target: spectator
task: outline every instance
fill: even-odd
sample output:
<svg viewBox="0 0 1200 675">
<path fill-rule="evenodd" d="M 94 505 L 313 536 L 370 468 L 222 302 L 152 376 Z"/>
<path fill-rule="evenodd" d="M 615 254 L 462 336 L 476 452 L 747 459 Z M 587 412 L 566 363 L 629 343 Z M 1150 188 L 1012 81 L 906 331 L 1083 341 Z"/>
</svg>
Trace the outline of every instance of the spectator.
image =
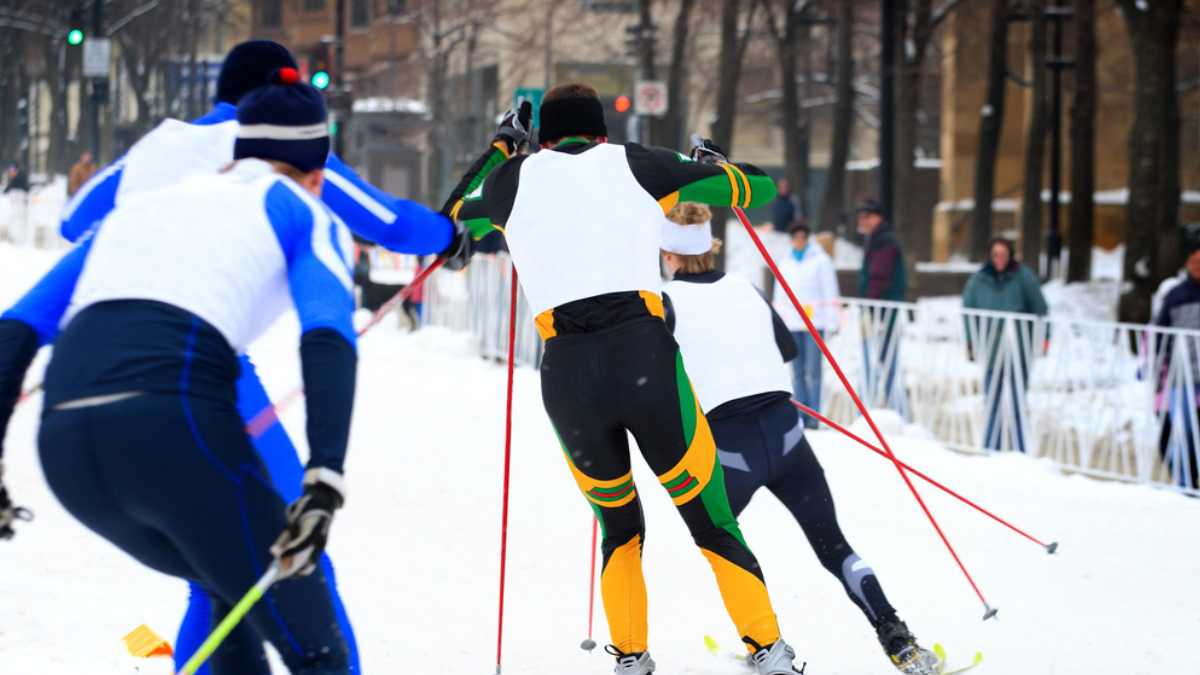
<svg viewBox="0 0 1200 675">
<path fill-rule="evenodd" d="M 27 176 L 18 163 L 11 162 L 6 172 L 7 181 L 4 193 L 16 191 L 28 192 L 29 188 L 29 181 Z"/>
<path fill-rule="evenodd" d="M 837 329 L 839 292 L 837 278 L 832 261 L 821 246 L 811 240 L 809 226 L 795 222 L 790 229 L 791 239 L 791 254 L 781 261 L 780 270 L 821 336 Z M 819 348 L 789 298 L 780 289 L 775 290 L 772 304 L 793 336 L 798 349 L 798 357 L 791 362 L 793 373 L 793 390 L 797 401 L 820 411 L 821 379 L 823 360 Z M 806 415 L 803 418 L 807 428 L 817 429 L 816 419 Z"/>
<path fill-rule="evenodd" d="M 899 307 L 875 304 L 864 309 L 860 317 L 863 333 L 864 367 L 867 404 L 887 407 L 908 418 L 907 397 L 902 383 L 897 376 L 899 371 L 900 333 L 897 321 L 901 311 Z M 859 281 L 859 295 L 869 300 L 904 301 L 907 289 L 907 275 L 903 255 L 882 207 L 877 200 L 869 199 L 857 209 L 857 230 L 863 237 L 863 257 Z"/>
<path fill-rule="evenodd" d="M 1161 403 L 1167 407 L 1160 439 L 1160 449 L 1174 481 L 1179 485 L 1193 489 L 1199 487 L 1197 465 L 1200 460 L 1195 443 L 1196 421 L 1200 411 L 1200 340 L 1194 335 L 1182 335 L 1158 342 L 1159 353 L 1167 355 L 1163 360 L 1168 366 L 1161 393 Z M 1186 278 L 1168 292 L 1154 324 L 1162 327 L 1200 331 L 1200 224 L 1192 223 L 1183 229 L 1183 252 L 1185 256 Z M 1181 365 L 1191 372 L 1171 376 L 1170 365 Z M 1181 346 L 1174 344 L 1175 339 L 1182 340 Z"/>
<path fill-rule="evenodd" d="M 79 159 L 71 168 L 68 175 L 68 179 L 67 196 L 70 197 L 74 195 L 84 183 L 85 183 L 94 175 L 97 170 L 97 166 L 90 152 L 85 151 L 81 155 Z"/>
<path fill-rule="evenodd" d="M 772 213 L 772 225 L 774 230 L 781 233 L 788 233 L 792 224 L 797 220 L 797 214 L 796 201 L 791 193 L 789 183 L 786 178 L 780 178 L 777 182 L 777 195 L 770 205 Z"/>
<path fill-rule="evenodd" d="M 1028 416 L 1025 393 L 1028 389 L 1028 375 L 1036 337 L 1040 334 L 1033 320 L 967 314 L 967 340 L 969 349 L 974 348 L 975 355 L 984 359 L 984 396 L 987 418 L 983 447 L 994 450 L 1003 449 L 1005 436 L 1012 438 L 1011 446 L 1022 452 L 1026 451 L 1025 439 Z M 969 309 L 1023 314 L 1044 317 L 1048 310 L 1038 279 L 1031 269 L 1015 259 L 1013 242 L 1003 238 L 995 238 L 989 245 L 989 261 L 969 279 L 963 294 L 963 307 Z M 1005 400 L 1010 401 L 1007 416 L 1003 407 Z"/>
</svg>

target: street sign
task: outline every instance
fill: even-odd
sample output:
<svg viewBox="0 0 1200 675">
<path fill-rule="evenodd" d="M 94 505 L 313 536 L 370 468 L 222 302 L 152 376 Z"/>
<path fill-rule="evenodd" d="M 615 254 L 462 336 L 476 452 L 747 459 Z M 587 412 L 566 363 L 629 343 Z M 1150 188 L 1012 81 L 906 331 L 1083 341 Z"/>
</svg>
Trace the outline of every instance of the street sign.
<svg viewBox="0 0 1200 675">
<path fill-rule="evenodd" d="M 111 38 L 92 37 L 83 42 L 83 76 L 88 77 L 107 77 L 110 70 L 111 48 Z"/>
<path fill-rule="evenodd" d="M 666 83 L 662 81 L 639 81 L 635 86 L 634 106 L 636 115 L 664 116 L 667 112 L 669 103 Z"/>
<path fill-rule="evenodd" d="M 513 108 L 517 109 L 523 101 L 529 101 L 532 106 L 532 125 L 535 129 L 540 126 L 540 109 L 545 92 L 543 88 L 518 88 L 514 90 Z"/>
</svg>

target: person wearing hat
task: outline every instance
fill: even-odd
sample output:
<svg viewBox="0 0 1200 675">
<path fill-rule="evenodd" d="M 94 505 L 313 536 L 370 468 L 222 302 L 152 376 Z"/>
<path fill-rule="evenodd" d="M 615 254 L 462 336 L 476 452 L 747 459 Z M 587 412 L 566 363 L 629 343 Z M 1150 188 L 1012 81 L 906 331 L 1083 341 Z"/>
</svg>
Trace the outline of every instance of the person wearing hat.
<svg viewBox="0 0 1200 675">
<path fill-rule="evenodd" d="M 349 233 L 319 200 L 330 142 L 321 92 L 299 82 L 295 69 L 281 69 L 271 83 L 244 96 L 239 106 L 233 164 L 223 172 L 198 174 L 119 202 L 99 230 L 72 253 L 86 259 L 69 299 L 39 337 L 56 345 L 44 379 L 44 409 L 37 443 L 47 483 L 66 510 L 87 527 L 153 570 L 199 583 L 208 594 L 216 617 L 227 612 L 275 560 L 285 581 L 274 585 L 214 654 L 211 663 L 214 675 L 270 672 L 261 642 L 270 641 L 294 675 L 349 674 L 349 655 L 319 559 L 334 515 L 347 494 L 342 475 L 355 388 L 356 357 Z M 239 355 L 284 312 L 294 307 L 301 323 L 300 353 L 307 403 L 309 456 L 299 497 L 288 507 L 251 442 L 238 408 Z"/>
<path fill-rule="evenodd" d="M 85 183 L 63 210 L 60 233 L 70 241 L 80 241 L 97 228 L 118 203 L 140 193 L 171 185 L 192 174 L 217 172 L 232 160 L 238 129 L 237 104 L 282 69 L 296 69 L 296 62 L 285 47 L 272 41 L 254 40 L 237 44 L 226 56 L 218 77 L 215 107 L 206 115 L 190 123 L 168 119 L 137 142 L 128 153 Z M 351 230 L 394 251 L 421 255 L 441 252 L 464 264 L 467 238 L 451 220 L 416 203 L 393 197 L 369 185 L 332 153 L 327 153 L 320 198 Z M 14 344 L 14 348 L 0 351 L 0 371 L 24 373 L 44 336 L 54 334 L 54 322 L 47 316 L 56 316 L 70 295 L 82 266 L 82 256 L 70 253 L 0 320 L 0 344 Z M 288 502 L 300 496 L 303 468 L 297 450 L 280 422 L 275 418 L 255 436 L 254 443 L 277 489 Z M 208 636 L 213 612 L 204 589 L 192 584 L 190 598 L 176 641 L 177 666 Z M 237 402 L 246 422 L 273 406 L 249 356 L 242 355 Z M 357 645 L 351 623 L 337 591 L 332 563 L 324 556 L 321 562 L 335 599 L 339 624 L 350 647 L 352 673 L 360 672 Z M 20 381 L 0 382 L 0 440 L 20 392 Z M 207 665 L 198 675 L 209 675 Z"/>
<path fill-rule="evenodd" d="M 1187 392 L 1186 378 L 1177 376 L 1175 384 L 1169 385 L 1167 376 L 1163 375 L 1159 395 L 1161 406 L 1166 408 L 1160 438 L 1160 452 L 1169 469 L 1172 481 L 1183 487 L 1195 489 L 1200 488 L 1200 454 L 1196 446 L 1196 421 L 1200 416 L 1200 387 L 1193 383 L 1200 383 L 1200 340 L 1186 337 L 1160 335 L 1157 341 L 1157 351 L 1161 354 L 1188 354 L 1172 358 L 1191 358 L 1186 367 L 1191 369 L 1192 392 Z M 1154 321 L 1156 326 L 1200 331 L 1200 223 L 1191 223 L 1181 227 L 1180 240 L 1186 277 L 1167 292 Z M 1185 350 L 1176 350 L 1172 344 L 1175 339 L 1186 340 Z"/>
<path fill-rule="evenodd" d="M 934 675 L 939 664 L 936 655 L 920 646 L 884 594 L 874 571 L 854 552 L 839 526 L 829 484 L 807 439 L 799 413 L 792 404 L 785 364 L 798 356 L 797 344 L 784 320 L 748 281 L 716 271 L 715 256 L 722 244 L 711 236 L 710 211 L 699 204 L 685 203 L 674 207 L 662 225 L 662 261 L 671 279 L 664 289 L 666 322 L 680 346 L 695 392 L 710 424 L 724 474 L 726 491 L 735 517 L 741 514 L 759 488 L 766 487 L 792 514 L 822 565 L 840 582 L 850 598 L 870 622 L 890 661 L 899 671 L 911 675 Z"/>
<path fill-rule="evenodd" d="M 859 296 L 866 299 L 903 302 L 907 291 L 907 272 L 901 248 L 879 202 L 869 198 L 857 209 L 857 231 L 863 238 L 863 256 L 859 279 Z M 897 328 L 899 312 L 895 307 L 881 306 L 870 306 L 862 308 L 861 321 L 864 332 L 863 349 L 867 391 L 865 395 L 868 405 L 878 405 L 894 409 L 907 418 L 907 398 L 903 383 L 899 377 L 900 333 Z"/>
<path fill-rule="evenodd" d="M 691 387 L 677 345 L 665 326 L 659 259 L 661 218 L 677 203 L 687 201 L 748 207 L 768 203 L 776 191 L 769 177 L 753 166 L 727 163 L 711 143 L 698 150 L 714 162 L 701 163 L 668 149 L 608 143 L 603 107 L 593 87 L 578 83 L 559 85 L 546 93 L 540 112 L 540 153 L 514 157 L 494 167 L 480 185 L 477 170 L 463 177 L 471 187 L 450 209 L 477 238 L 494 229 L 502 229 L 545 347 L 541 371 L 543 403 L 558 434 L 570 471 L 604 529 L 601 587 L 618 675 L 645 675 L 655 670 L 648 649 L 647 594 L 640 560 L 645 529 L 639 497 L 632 477 L 627 432 L 634 435 L 642 454 L 674 502 L 715 575 L 727 609 L 760 675 L 794 674 L 794 651 L 782 640 L 761 570 L 730 511 L 711 431 Z"/>
</svg>

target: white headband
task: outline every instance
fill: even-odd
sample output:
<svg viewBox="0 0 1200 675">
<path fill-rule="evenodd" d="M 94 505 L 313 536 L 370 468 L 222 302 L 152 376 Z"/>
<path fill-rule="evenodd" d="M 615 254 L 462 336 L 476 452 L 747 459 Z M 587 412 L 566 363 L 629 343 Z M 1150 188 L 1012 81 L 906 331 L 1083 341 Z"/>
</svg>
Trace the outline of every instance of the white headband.
<svg viewBox="0 0 1200 675">
<path fill-rule="evenodd" d="M 713 240 L 710 220 L 699 224 L 682 225 L 674 222 L 664 217 L 661 228 L 661 247 L 664 251 L 680 255 L 702 255 L 712 251 Z"/>
<path fill-rule="evenodd" d="M 324 122 L 315 124 L 299 126 L 290 126 L 267 124 L 239 125 L 237 138 L 248 139 L 263 139 L 289 141 L 297 141 L 317 139 L 328 136 L 328 127 Z"/>
</svg>

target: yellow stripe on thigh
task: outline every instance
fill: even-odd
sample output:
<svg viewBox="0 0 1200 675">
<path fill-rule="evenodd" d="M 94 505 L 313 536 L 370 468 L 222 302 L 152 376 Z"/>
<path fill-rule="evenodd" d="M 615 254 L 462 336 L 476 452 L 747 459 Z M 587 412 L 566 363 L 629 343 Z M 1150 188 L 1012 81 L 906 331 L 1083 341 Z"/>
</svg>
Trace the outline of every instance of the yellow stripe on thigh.
<svg viewBox="0 0 1200 675">
<path fill-rule="evenodd" d="M 701 494 L 710 481 L 716 462 L 716 449 L 711 430 L 697 400 L 692 396 L 695 418 L 695 426 L 691 442 L 682 459 L 668 471 L 657 476 L 667 490 L 676 506 L 684 505 Z"/>
</svg>

